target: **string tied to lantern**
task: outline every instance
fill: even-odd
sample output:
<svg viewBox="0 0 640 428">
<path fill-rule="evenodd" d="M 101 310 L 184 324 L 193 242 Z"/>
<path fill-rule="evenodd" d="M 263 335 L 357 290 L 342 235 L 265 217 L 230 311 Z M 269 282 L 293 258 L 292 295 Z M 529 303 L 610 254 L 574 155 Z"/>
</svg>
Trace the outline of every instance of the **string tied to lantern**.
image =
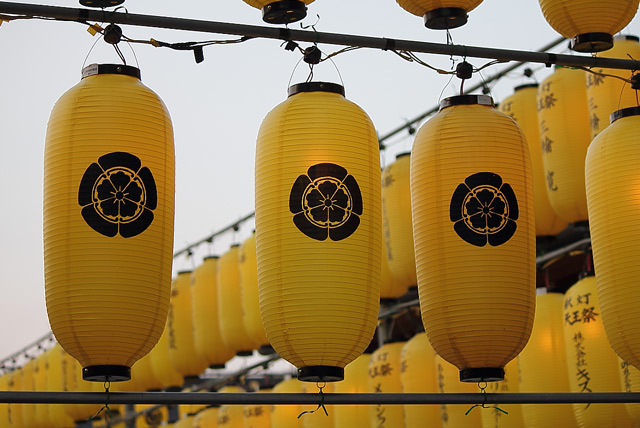
<svg viewBox="0 0 640 428">
<path fill-rule="evenodd" d="M 105 405 L 101 408 L 93 415 L 86 419 L 87 423 L 88 422 L 98 419 L 103 410 L 106 410 L 106 416 L 105 420 L 110 422 L 111 416 L 111 410 L 109 406 L 110 397 L 109 393 L 110 385 L 110 381 L 104 381 L 104 385 L 106 396 L 106 400 Z"/>
<path fill-rule="evenodd" d="M 326 382 L 317 382 L 316 385 L 319 389 L 320 401 L 316 409 L 309 411 L 304 411 L 300 413 L 297 417 L 299 419 L 305 414 L 311 414 L 322 408 L 326 416 L 329 416 L 326 408 L 324 404 L 324 396 L 323 389 L 326 385 Z"/>
<path fill-rule="evenodd" d="M 483 402 L 480 404 L 476 404 L 472 406 L 465 412 L 465 416 L 469 414 L 473 409 L 477 407 L 486 408 L 492 408 L 505 414 L 508 414 L 508 412 L 502 409 L 496 405 L 492 406 L 487 406 L 487 394 L 486 390 L 487 386 L 487 382 L 485 381 L 480 381 L 482 382 L 478 382 L 478 386 L 483 395 Z"/>
</svg>

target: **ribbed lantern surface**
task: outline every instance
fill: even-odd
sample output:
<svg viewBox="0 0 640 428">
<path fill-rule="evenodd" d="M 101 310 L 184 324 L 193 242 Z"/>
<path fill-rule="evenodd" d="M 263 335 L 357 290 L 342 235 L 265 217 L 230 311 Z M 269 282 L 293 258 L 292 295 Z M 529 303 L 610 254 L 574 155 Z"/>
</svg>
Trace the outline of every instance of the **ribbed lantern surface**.
<svg viewBox="0 0 640 428">
<path fill-rule="evenodd" d="M 567 363 L 567 358 L 563 328 L 564 295 L 560 293 L 548 293 L 536 296 L 536 310 L 533 328 L 529 341 L 518 357 L 520 372 L 519 388 L 522 393 L 561 392 L 569 391 L 569 372 L 574 373 Z M 553 426 L 560 426 L 568 428 L 578 428 L 571 404 L 558 404 L 551 406 L 543 406 L 532 404 L 523 404 L 523 412 L 528 428 L 547 428 Z M 552 364 L 540 364 L 544 361 L 553 362 Z"/>
<path fill-rule="evenodd" d="M 242 0 L 246 3 L 255 8 L 262 10 L 263 20 L 268 23 L 277 24 L 289 23 L 298 21 L 306 17 L 307 11 L 306 5 L 311 3 L 315 0 Z"/>
<path fill-rule="evenodd" d="M 442 102 L 440 112 L 423 125 L 417 135 L 412 153 L 411 174 L 411 194 L 419 294 L 423 323 L 432 346 L 439 355 L 460 369 L 460 379 L 464 381 L 499 380 L 504 376 L 503 367 L 520 352 L 528 340 L 533 321 L 535 302 L 535 231 L 533 201 L 533 188 L 529 150 L 522 131 L 512 119 L 496 110 L 490 97 L 481 95 L 449 97 Z"/>
<path fill-rule="evenodd" d="M 263 121 L 257 140 L 256 163 L 256 237 L 261 315 L 269 341 L 278 354 L 297 367 L 300 380 L 342 380 L 344 367 L 368 347 L 375 330 L 379 305 L 381 242 L 381 180 L 378 146 L 375 129 L 365 112 L 344 97 L 343 87 L 332 83 L 312 82 L 291 86 L 289 98 L 271 111 Z"/>
<path fill-rule="evenodd" d="M 218 260 L 217 256 L 205 257 L 202 264 L 194 270 L 191 290 L 192 298 L 192 313 L 195 347 L 196 353 L 207 360 L 210 366 L 214 368 L 221 368 L 234 356 L 235 352 L 226 346 L 222 340 L 218 307 Z"/>
<path fill-rule="evenodd" d="M 596 277 L 588 276 L 575 283 L 565 294 L 563 325 L 565 349 L 569 371 L 570 392 L 578 393 L 601 392 L 622 392 L 617 366 L 617 356 L 608 344 L 602 321 L 602 313 L 596 288 Z M 605 426 L 633 426 L 623 403 L 592 404 L 588 407 L 580 403 L 573 403 L 573 409 L 579 428 L 595 428 Z"/>
<path fill-rule="evenodd" d="M 640 299 L 637 295 L 637 286 L 640 269 L 636 261 L 639 248 L 640 227 L 637 221 L 640 210 L 640 149 L 638 145 L 638 133 L 640 129 L 640 106 L 617 111 L 612 116 L 614 122 L 594 139 L 587 154 L 586 167 L 587 194 L 589 206 L 591 237 L 594 261 L 597 274 L 598 295 L 602 309 L 602 318 L 611 347 L 622 359 L 639 368 L 640 364 L 640 323 L 635 315 Z"/>
<path fill-rule="evenodd" d="M 404 344 L 401 354 L 401 368 L 400 377 L 402 385 L 402 393 L 434 393 L 438 392 L 435 358 L 436 355 L 424 332 L 420 332 Z M 425 426 L 438 426 L 440 422 L 440 407 L 431 405 L 404 405 L 405 428 L 421 428 Z"/>
<path fill-rule="evenodd" d="M 382 197 L 384 242 L 383 252 L 387 259 L 390 271 L 398 288 L 398 295 L 404 294 L 409 288 L 417 286 L 417 280 L 413 239 L 413 229 L 411 213 L 410 179 L 409 175 L 410 169 L 410 153 L 405 153 L 397 156 L 396 161 L 384 168 L 382 172 Z"/>
<path fill-rule="evenodd" d="M 540 129 L 538 121 L 537 104 L 537 92 L 538 84 L 530 84 L 516 87 L 514 93 L 502 101 L 498 107 L 500 111 L 512 117 L 518 124 L 522 130 L 528 144 L 532 166 L 532 173 L 534 188 L 534 200 L 536 236 L 555 236 L 567 227 L 568 223 L 557 215 L 552 207 L 547 194 L 547 182 L 542 157 L 542 150 L 540 142 Z"/>
<path fill-rule="evenodd" d="M 89 380 L 123 380 L 129 378 L 131 365 L 151 350 L 160 337 L 168 312 L 172 260 L 174 208 L 174 155 L 172 126 L 166 107 L 157 95 L 140 82 L 138 68 L 120 65 L 92 65 L 83 70 L 84 78 L 60 98 L 52 110 L 47 130 L 44 159 L 44 257 L 46 302 L 51 328 L 58 341 L 84 368 L 83 376 Z"/>
<path fill-rule="evenodd" d="M 558 216 L 570 223 L 588 220 L 584 175 L 584 162 L 588 147 L 591 142 L 585 80 L 585 71 L 559 67 L 541 83 L 538 89 L 538 117 L 540 129 L 540 141 L 545 172 L 547 194 L 552 207 Z"/>
<path fill-rule="evenodd" d="M 415 15 L 424 17 L 425 27 L 432 29 L 450 29 L 459 27 L 467 23 L 467 13 L 472 10 L 480 4 L 483 0 L 397 0 L 397 2 L 402 8 Z"/>
<path fill-rule="evenodd" d="M 582 52 L 594 52 L 603 51 L 611 48 L 613 44 L 613 36 L 629 24 L 635 15 L 638 8 L 639 0 L 539 0 L 540 7 L 545 18 L 551 27 L 563 36 L 571 40 L 572 49 Z"/>
<path fill-rule="evenodd" d="M 630 79 L 633 73 L 629 70 L 594 68 L 594 73 L 585 73 L 589 112 L 589 118 L 592 140 L 596 136 L 610 124 L 610 115 L 615 111 L 630 107 L 638 106 L 638 100 L 636 96 L 636 90 L 632 89 L 630 84 L 620 79 Z M 640 58 L 640 44 L 637 36 L 615 36 L 613 48 L 598 55 L 598 57 L 627 59 L 631 58 L 636 59 Z"/>
</svg>

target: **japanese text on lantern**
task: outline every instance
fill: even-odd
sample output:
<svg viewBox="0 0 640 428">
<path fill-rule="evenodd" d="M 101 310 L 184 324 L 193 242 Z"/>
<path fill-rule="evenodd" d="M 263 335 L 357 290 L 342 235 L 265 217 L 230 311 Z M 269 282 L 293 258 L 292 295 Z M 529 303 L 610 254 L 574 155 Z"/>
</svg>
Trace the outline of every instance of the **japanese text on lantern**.
<svg viewBox="0 0 640 428">
<path fill-rule="evenodd" d="M 438 361 L 437 365 L 438 377 L 438 388 L 439 392 L 444 393 L 444 367 Z M 448 418 L 447 407 L 444 403 L 441 406 L 441 419 L 444 424 L 448 423 Z"/>
<path fill-rule="evenodd" d="M 564 323 L 570 326 L 578 325 L 582 325 L 599 321 L 599 313 L 595 311 L 595 307 L 590 298 L 592 293 L 586 293 L 575 296 L 566 297 L 564 304 Z M 576 369 L 575 374 L 580 392 L 593 392 L 589 387 L 589 383 L 591 379 L 588 369 L 587 356 L 585 346 L 585 338 L 579 329 L 574 332 L 572 339 L 575 351 L 575 357 Z"/>
</svg>

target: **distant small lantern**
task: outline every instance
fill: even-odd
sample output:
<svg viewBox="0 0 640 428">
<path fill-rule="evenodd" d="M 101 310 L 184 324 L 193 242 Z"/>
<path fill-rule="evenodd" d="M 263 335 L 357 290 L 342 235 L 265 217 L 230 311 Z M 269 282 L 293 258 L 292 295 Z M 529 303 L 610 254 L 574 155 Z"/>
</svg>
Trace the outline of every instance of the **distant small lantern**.
<svg viewBox="0 0 640 428">
<path fill-rule="evenodd" d="M 261 315 L 269 341 L 277 353 L 298 368 L 298 378 L 304 381 L 337 381 L 343 378 L 345 365 L 357 358 L 368 346 L 376 328 L 380 297 L 381 219 L 380 163 L 377 136 L 371 121 L 364 111 L 344 97 L 344 87 L 333 83 L 311 82 L 294 85 L 289 90 L 289 98 L 271 111 L 262 123 L 257 140 L 256 161 L 256 232 L 258 275 Z"/>
<path fill-rule="evenodd" d="M 533 186 L 528 148 L 522 131 L 512 119 L 496 110 L 490 97 L 482 95 L 463 95 L 445 99 L 441 104 L 440 112 L 425 123 L 417 134 L 412 152 L 411 169 L 411 194 L 419 294 L 423 323 L 431 344 L 440 356 L 460 369 L 460 380 L 470 382 L 502 380 L 504 374 L 504 366 L 520 352 L 528 340 L 533 321 L 535 302 L 535 232 L 533 202 Z"/>
<path fill-rule="evenodd" d="M 368 372 L 369 378 L 369 392 L 392 393 L 402 393 L 401 370 L 401 356 L 405 341 L 392 341 L 385 344 L 373 352 L 369 360 Z M 386 426 L 401 427 L 405 426 L 403 406 L 379 404 L 374 406 L 369 406 L 369 426 Z"/>
<path fill-rule="evenodd" d="M 141 83 L 139 70 L 131 65 L 93 65 L 84 68 L 82 81 L 62 95 L 53 108 L 47 129 L 44 160 L 44 262 L 47 311 L 53 334 L 66 351 L 81 362 L 84 379 L 95 381 L 121 381 L 130 379 L 130 367 L 153 347 L 160 337 L 168 313 L 172 260 L 174 207 L 174 153 L 172 125 L 166 107 L 157 95 Z"/>
<path fill-rule="evenodd" d="M 424 22 L 426 27 L 432 29 L 452 29 L 462 26 L 467 23 L 468 17 L 468 13 L 480 4 L 483 0 L 396 0 L 402 8 L 415 15 L 424 17 Z"/>
<path fill-rule="evenodd" d="M 307 14 L 307 5 L 313 2 L 315 0 L 242 0 L 246 3 L 255 8 L 262 10 L 263 20 L 265 22 L 273 24 L 285 24 L 295 22 L 304 19 Z"/>
<path fill-rule="evenodd" d="M 402 393 L 438 393 L 438 376 L 436 370 L 435 360 L 436 354 L 428 340 L 427 335 L 422 331 L 405 343 L 401 353 L 401 370 L 400 377 L 402 385 Z M 404 404 L 405 428 L 421 428 L 425 426 L 438 426 L 440 422 L 440 407 L 429 405 L 412 405 Z"/>
<path fill-rule="evenodd" d="M 639 0 L 585 0 L 581 1 L 569 0 L 539 0 L 540 5 L 543 15 L 551 27 L 563 36 L 571 40 L 571 49 L 581 52 L 596 52 L 608 50 L 613 46 L 613 36 L 629 24 L 637 12 Z"/>
<path fill-rule="evenodd" d="M 614 351 L 625 361 L 640 369 L 640 323 L 637 316 L 637 308 L 640 304 L 640 297 L 637 291 L 637 280 L 640 274 L 640 265 L 634 260 L 640 248 L 640 227 L 638 223 L 640 212 L 640 169 L 640 150 L 638 146 L 638 134 L 640 130 L 640 107 L 631 107 L 614 112 L 611 116 L 612 123 L 596 137 L 589 148 L 585 165 L 593 256 L 597 278 L 598 295 L 602 306 L 602 318 L 609 342 Z"/>
<path fill-rule="evenodd" d="M 62 370 L 63 360 L 63 355 L 64 351 L 59 344 L 55 344 L 48 352 L 48 368 L 46 376 L 46 391 L 68 391 L 67 380 Z M 75 422 L 67 413 L 65 405 L 61 404 L 48 404 L 49 412 L 49 417 L 56 428 L 61 427 L 71 427 L 75 426 Z M 0 389 L 6 390 L 7 388 L 0 385 Z M 0 409 L 0 420 L 3 420 L 1 413 L 3 412 Z"/>
<path fill-rule="evenodd" d="M 164 330 L 158 342 L 149 354 L 152 370 L 156 378 L 162 385 L 162 389 L 166 391 L 177 391 L 181 390 L 184 383 L 184 377 L 172 366 L 169 354 L 169 329 L 167 325 Z"/>
</svg>

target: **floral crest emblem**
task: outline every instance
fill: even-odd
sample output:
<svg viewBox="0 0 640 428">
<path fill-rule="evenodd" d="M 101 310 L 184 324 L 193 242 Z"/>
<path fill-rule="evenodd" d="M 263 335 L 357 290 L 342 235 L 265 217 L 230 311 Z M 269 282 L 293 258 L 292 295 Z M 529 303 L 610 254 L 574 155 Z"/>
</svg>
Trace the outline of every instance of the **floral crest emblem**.
<svg viewBox="0 0 640 428">
<path fill-rule="evenodd" d="M 504 244 L 512 237 L 516 230 L 519 213 L 517 199 L 512 188 L 508 183 L 504 183 L 499 175 L 489 172 L 480 172 L 467 177 L 464 182 L 458 185 L 452 196 L 450 204 L 450 219 L 454 224 L 454 230 L 462 239 L 470 244 L 481 247 L 486 245 L 497 246 Z"/>
<path fill-rule="evenodd" d="M 305 174 L 299 176 L 294 183 L 291 190 L 289 204 L 290 212 L 294 214 L 293 221 L 297 228 L 308 237 L 322 241 L 329 238 L 335 242 L 347 238 L 358 228 L 363 210 L 361 191 L 355 178 L 348 173 L 346 169 L 338 165 L 330 163 L 322 163 L 311 166 Z"/>
<path fill-rule="evenodd" d="M 148 228 L 154 218 L 153 210 L 157 207 L 157 191 L 155 181 L 151 172 L 147 167 L 141 167 L 141 162 L 139 158 L 126 152 L 113 152 L 102 156 L 88 167 L 81 180 L 78 193 L 78 203 L 82 207 L 81 214 L 88 225 L 97 232 L 108 237 L 114 237 L 119 234 L 125 238 L 136 236 Z"/>
</svg>

